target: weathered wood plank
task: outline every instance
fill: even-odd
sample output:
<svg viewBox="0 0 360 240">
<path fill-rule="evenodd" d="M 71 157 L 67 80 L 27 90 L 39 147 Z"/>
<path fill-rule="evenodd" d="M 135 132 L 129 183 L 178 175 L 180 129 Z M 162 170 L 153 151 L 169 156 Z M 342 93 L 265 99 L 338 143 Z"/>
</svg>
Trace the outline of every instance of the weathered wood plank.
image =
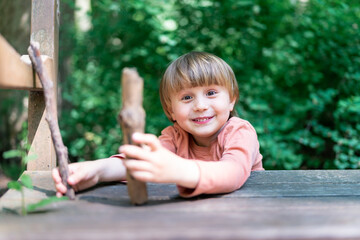
<svg viewBox="0 0 360 240">
<path fill-rule="evenodd" d="M 31 91 L 29 94 L 28 127 L 29 134 L 28 137 L 28 141 L 31 146 L 30 154 L 36 154 L 38 158 L 34 161 L 30 161 L 27 166 L 27 170 L 50 170 L 56 166 L 56 158 L 55 149 L 52 142 L 50 130 L 45 119 L 45 101 L 43 92 L 39 93 Z M 59 12 L 58 0 L 49 0 L 45 1 L 41 0 L 32 0 L 31 27 L 31 41 L 38 42 L 40 43 L 40 50 L 41 54 L 46 55 L 53 58 L 53 74 L 49 73 L 54 83 L 54 93 L 57 97 L 57 81 L 58 59 L 58 40 Z"/>
<path fill-rule="evenodd" d="M 146 205 L 135 207 L 131 205 L 125 184 L 109 184 L 100 186 L 78 194 L 77 201 L 60 202 L 46 208 L 47 212 L 31 215 L 23 218 L 3 213 L 0 217 L 0 239 L 48 239 L 58 236 L 64 239 L 175 239 L 347 239 L 360 239 L 360 197 L 356 191 L 350 191 L 346 196 L 330 189 L 339 188 L 339 184 L 358 185 L 354 178 L 360 171 L 356 170 L 348 171 L 274 171 L 254 172 L 251 177 L 243 188 L 233 193 L 214 196 L 203 196 L 191 199 L 184 199 L 179 197 L 175 186 L 170 184 L 148 184 L 149 201 Z M 312 196 L 302 195 L 284 197 L 282 193 L 283 183 L 296 186 L 300 183 L 292 180 L 294 175 L 308 184 L 309 192 L 313 188 L 311 184 L 328 186 L 327 191 L 336 194 L 319 196 L 315 191 Z M 46 196 L 55 194 L 50 172 L 29 172 L 34 179 L 35 191 L 40 199 Z M 0 201 L 0 206 L 4 206 L 4 202 L 18 201 L 14 195 L 11 199 L 9 191 Z M 272 195 L 259 193 L 265 190 L 272 183 Z M 26 193 L 32 202 L 36 198 L 35 194 Z M 346 183 L 333 181 L 332 177 L 339 179 L 345 179 Z M 250 197 L 249 192 L 257 193 Z"/>
<path fill-rule="evenodd" d="M 5 89 L 15 89 L 37 91 L 42 91 L 42 86 L 37 76 L 34 78 L 33 70 L 29 61 L 26 62 L 22 60 L 20 56 L 3 37 L 0 33 L 0 88 Z M 53 74 L 53 61 L 51 58 L 44 56 L 44 65 L 46 70 L 52 74 Z M 26 59 L 29 56 L 23 56 L 22 58 Z"/>
<path fill-rule="evenodd" d="M 307 183 L 316 182 L 351 183 L 360 183 L 360 170 L 293 170 L 289 171 L 279 170 L 274 170 L 270 171 L 266 171 L 258 175 L 257 172 L 252 172 L 249 181 L 245 184 L 271 184 L 272 182 L 279 183 Z M 291 174 L 288 173 L 291 172 Z"/>
<path fill-rule="evenodd" d="M 31 146 L 29 153 L 29 155 L 35 155 L 37 159 L 30 161 L 27 165 L 27 170 L 50 170 L 56 167 L 56 158 L 55 149 L 52 142 L 50 130 L 46 122 L 45 117 L 45 104 L 43 92 L 39 92 L 31 91 L 29 94 L 28 119 L 28 141 Z"/>
<path fill-rule="evenodd" d="M 0 232 L 9 239 L 44 239 L 59 235 L 63 239 L 180 239 L 190 238 L 195 239 L 313 239 L 334 239 L 355 238 L 359 236 L 359 206 L 355 201 L 342 207 L 337 204 L 339 200 L 330 204 L 324 204 L 321 200 L 305 199 L 272 199 L 265 201 L 267 199 L 242 199 L 238 202 L 227 199 L 214 199 L 210 198 L 193 201 L 185 201 L 174 203 L 166 203 L 155 205 L 146 205 L 136 208 L 129 206 L 116 206 L 87 202 L 83 202 L 75 206 L 68 203 L 60 203 L 53 207 L 53 212 L 33 215 L 25 218 L 6 216 L 6 222 L 0 219 Z"/>
<path fill-rule="evenodd" d="M 240 191 L 237 191 L 227 197 L 297 197 L 346 196 L 360 196 L 360 170 L 293 170 L 291 171 L 266 171 L 261 173 L 257 172 L 252 173 L 249 179 Z"/>
</svg>

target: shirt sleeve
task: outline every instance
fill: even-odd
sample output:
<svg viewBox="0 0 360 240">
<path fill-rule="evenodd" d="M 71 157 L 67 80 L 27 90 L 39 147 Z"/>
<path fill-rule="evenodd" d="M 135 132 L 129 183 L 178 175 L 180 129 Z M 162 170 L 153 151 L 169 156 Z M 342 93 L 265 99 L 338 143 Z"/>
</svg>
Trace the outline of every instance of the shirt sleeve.
<svg viewBox="0 0 360 240">
<path fill-rule="evenodd" d="M 249 123 L 247 122 L 238 126 L 231 126 L 225 129 L 223 134 L 219 135 L 218 141 L 223 141 L 224 150 L 221 159 L 218 161 L 211 161 L 195 160 L 200 170 L 200 179 L 198 184 L 195 189 L 190 189 L 179 186 L 177 186 L 180 194 L 183 197 L 191 197 L 203 194 L 215 194 L 226 193 L 234 191 L 241 187 L 246 181 L 250 175 L 253 165 L 261 160 L 262 156 L 259 152 L 259 144 L 255 130 Z M 261 166 L 258 170 L 262 170 Z"/>
<path fill-rule="evenodd" d="M 122 154 L 117 154 L 110 156 L 110 158 L 114 158 L 125 159 L 125 155 L 121 153 Z"/>
<path fill-rule="evenodd" d="M 176 146 L 174 142 L 174 139 L 176 139 L 176 135 L 177 135 L 175 128 L 171 126 L 169 126 L 162 131 L 160 137 L 159 135 L 159 139 L 161 143 L 165 148 L 174 153 L 176 153 Z"/>
</svg>

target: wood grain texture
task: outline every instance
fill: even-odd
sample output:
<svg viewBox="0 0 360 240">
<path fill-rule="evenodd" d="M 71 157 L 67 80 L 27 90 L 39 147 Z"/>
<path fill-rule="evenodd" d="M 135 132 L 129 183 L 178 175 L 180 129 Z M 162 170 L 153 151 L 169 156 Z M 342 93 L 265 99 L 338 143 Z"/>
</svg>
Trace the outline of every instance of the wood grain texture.
<svg viewBox="0 0 360 240">
<path fill-rule="evenodd" d="M 28 56 L 25 55 L 21 57 L 4 38 L 0 35 L 0 88 L 5 89 L 17 89 L 21 90 L 42 91 L 42 86 L 38 77 L 34 77 L 33 71 L 30 62 L 21 60 L 21 58 L 28 59 Z M 53 59 L 44 55 L 44 65 L 47 71 L 53 74 Z"/>
<path fill-rule="evenodd" d="M 30 153 L 37 155 L 37 159 L 28 163 L 27 168 L 29 170 L 50 170 L 56 167 L 56 156 L 55 149 L 52 142 L 50 130 L 45 119 L 45 100 L 43 92 L 37 93 L 31 90 L 29 94 L 28 126 L 29 134 L 28 141 L 31 146 Z M 58 42 L 59 20 L 59 0 L 49 0 L 45 1 L 41 0 L 32 0 L 31 23 L 31 32 L 30 41 L 39 42 L 41 53 L 50 57 L 54 60 L 52 66 L 53 72 L 49 73 L 54 85 L 54 95 L 57 96 L 57 82 L 58 60 Z"/>
<path fill-rule="evenodd" d="M 130 202 L 125 184 L 103 184 L 77 195 L 77 201 L 60 202 L 45 208 L 41 214 L 29 215 L 25 218 L 17 217 L 3 212 L 0 216 L 0 239 L 52 239 L 58 237 L 64 239 L 222 239 L 360 239 L 360 200 L 359 191 L 350 189 L 357 189 L 359 182 L 358 178 L 360 170 L 330 171 L 322 170 L 320 171 L 273 171 L 253 172 L 244 187 L 232 193 L 223 195 L 205 195 L 190 199 L 184 199 L 179 196 L 175 185 L 167 184 L 148 184 L 148 201 L 145 205 L 134 207 Z M 50 172 L 29 172 L 34 181 L 35 189 L 33 193 L 26 192 L 31 201 L 35 201 L 36 197 L 41 198 L 56 194 L 52 184 Z M 0 201 L 0 207 L 19 202 L 19 198 L 14 191 L 8 191 Z M 303 187 L 308 189 L 296 194 L 286 192 L 303 183 L 308 183 Z M 349 184 L 349 192 L 345 194 L 339 190 L 342 184 Z M 322 185 L 323 187 L 321 196 L 315 189 Z M 289 185 L 284 191 L 284 183 Z"/>
</svg>

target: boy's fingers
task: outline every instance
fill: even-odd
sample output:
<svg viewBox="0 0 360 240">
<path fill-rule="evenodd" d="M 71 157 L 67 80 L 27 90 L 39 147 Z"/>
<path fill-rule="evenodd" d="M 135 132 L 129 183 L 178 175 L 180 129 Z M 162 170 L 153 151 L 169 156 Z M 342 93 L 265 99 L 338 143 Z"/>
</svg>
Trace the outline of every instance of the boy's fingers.
<svg viewBox="0 0 360 240">
<path fill-rule="evenodd" d="M 52 176 L 55 183 L 57 183 L 61 182 L 61 179 L 58 168 L 54 168 L 52 171 Z"/>
<path fill-rule="evenodd" d="M 131 175 L 136 179 L 140 181 L 146 182 L 150 182 L 154 180 L 153 174 L 150 173 L 145 171 L 134 171 L 136 172 L 132 172 Z"/>
<path fill-rule="evenodd" d="M 68 178 L 68 183 L 71 185 L 77 184 L 81 178 L 82 176 L 82 172 L 80 171 L 74 172 L 69 165 L 69 170 L 70 176 Z M 55 183 L 55 184 L 59 184 L 63 185 L 62 182 L 61 176 L 60 175 L 59 170 L 58 168 L 54 168 L 52 171 L 52 176 Z"/>
<path fill-rule="evenodd" d="M 137 132 L 132 135 L 132 140 L 136 143 L 141 144 L 145 144 L 149 146 L 150 146 L 151 150 L 154 151 L 163 146 L 161 144 L 160 142 L 156 136 L 152 134 L 148 134 L 138 133 Z"/>
<path fill-rule="evenodd" d="M 129 169 L 131 171 L 147 171 L 147 172 L 151 170 L 152 166 L 149 162 L 136 160 L 125 160 L 124 163 L 125 167 Z"/>
<path fill-rule="evenodd" d="M 69 164 L 69 172 L 70 176 L 68 178 L 68 182 L 77 192 L 77 188 L 76 184 L 78 184 L 83 179 L 85 175 L 84 171 L 81 171 L 81 169 L 77 163 L 73 164 Z M 67 190 L 66 186 L 62 183 L 62 180 L 58 168 L 54 168 L 52 171 L 52 177 L 55 183 L 55 188 L 57 192 L 55 196 L 59 197 L 63 196 L 66 192 Z"/>
<path fill-rule="evenodd" d="M 120 147 L 120 151 L 126 155 L 126 158 L 131 159 L 135 159 L 148 160 L 149 158 L 149 151 L 145 150 L 142 148 L 137 146 L 131 145 L 124 145 Z"/>
<path fill-rule="evenodd" d="M 78 171 L 74 173 L 68 177 L 68 183 L 73 186 L 74 185 L 78 184 L 81 180 L 83 180 L 85 176 L 85 172 L 80 170 L 79 168 Z"/>
<path fill-rule="evenodd" d="M 90 187 L 94 186 L 94 183 L 87 181 L 83 182 L 80 182 L 80 183 L 73 186 L 73 187 L 75 191 L 76 192 L 86 189 L 90 188 Z"/>
<path fill-rule="evenodd" d="M 60 182 L 61 183 L 57 183 L 55 186 L 55 187 L 57 191 L 58 192 L 62 193 L 66 193 L 67 190 L 65 186 Z"/>
</svg>

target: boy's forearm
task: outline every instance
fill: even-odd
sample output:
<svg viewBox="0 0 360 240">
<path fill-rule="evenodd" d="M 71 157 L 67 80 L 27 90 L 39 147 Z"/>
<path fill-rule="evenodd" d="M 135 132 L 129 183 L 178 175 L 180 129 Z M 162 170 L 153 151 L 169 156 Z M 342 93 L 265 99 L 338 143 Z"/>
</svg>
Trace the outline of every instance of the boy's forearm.
<svg viewBox="0 0 360 240">
<path fill-rule="evenodd" d="M 118 181 L 122 181 L 126 180 L 126 169 L 124 165 L 122 160 L 118 158 L 108 158 L 104 159 L 100 159 L 95 161 L 97 162 L 99 169 L 99 182 L 107 182 Z"/>
<path fill-rule="evenodd" d="M 181 186 L 186 188 L 195 189 L 200 179 L 200 171 L 198 166 L 196 162 L 192 160 L 185 159 L 181 159 L 179 163 L 179 168 L 177 172 L 178 178 L 175 183 Z"/>
</svg>

